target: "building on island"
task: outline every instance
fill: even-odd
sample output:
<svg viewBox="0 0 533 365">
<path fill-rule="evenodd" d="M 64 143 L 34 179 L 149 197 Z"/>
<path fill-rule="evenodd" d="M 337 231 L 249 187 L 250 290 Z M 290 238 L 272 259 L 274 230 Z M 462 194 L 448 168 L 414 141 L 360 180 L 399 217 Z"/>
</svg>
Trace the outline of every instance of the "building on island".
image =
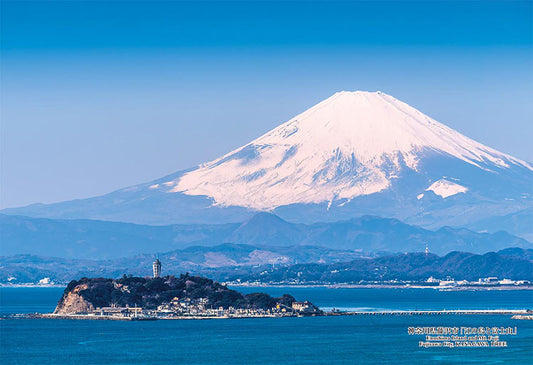
<svg viewBox="0 0 533 365">
<path fill-rule="evenodd" d="M 313 305 L 309 302 L 307 301 L 303 302 L 299 302 L 297 301 L 292 303 L 292 309 L 300 312 L 304 312 L 313 311 L 314 309 Z"/>
<path fill-rule="evenodd" d="M 159 278 L 161 274 L 161 263 L 157 257 L 153 263 L 153 278 Z"/>
<path fill-rule="evenodd" d="M 316 306 L 311 303 L 312 302 L 307 301 L 301 302 L 297 301 L 292 303 L 291 308 L 293 312 L 295 312 L 300 315 L 318 315 L 322 314 L 322 311 Z"/>
</svg>

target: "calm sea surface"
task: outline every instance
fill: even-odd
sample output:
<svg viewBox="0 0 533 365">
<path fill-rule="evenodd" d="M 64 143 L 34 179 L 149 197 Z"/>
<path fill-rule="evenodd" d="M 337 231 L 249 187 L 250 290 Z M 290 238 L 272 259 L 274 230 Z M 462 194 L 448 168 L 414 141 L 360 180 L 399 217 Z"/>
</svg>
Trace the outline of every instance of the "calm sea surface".
<svg viewBox="0 0 533 365">
<path fill-rule="evenodd" d="M 457 364 L 533 364 L 533 322 L 514 320 L 507 316 L 374 316 L 212 320 L 134 322 L 9 319 L 0 321 L 0 364 Z M 276 296 L 287 292 L 300 300 L 309 300 L 324 308 L 380 310 L 391 309 L 514 309 L 533 308 L 533 291 L 442 292 L 431 290 L 292 288 L 236 288 L 243 292 L 263 291 Z M 418 342 L 423 336 L 409 336 L 406 329 L 411 326 L 508 326 L 517 327 L 517 336 L 501 336 L 508 344 L 508 348 L 427 348 L 418 348 Z M 0 313 L 52 312 L 62 292 L 62 288 L 0 288 Z"/>
</svg>

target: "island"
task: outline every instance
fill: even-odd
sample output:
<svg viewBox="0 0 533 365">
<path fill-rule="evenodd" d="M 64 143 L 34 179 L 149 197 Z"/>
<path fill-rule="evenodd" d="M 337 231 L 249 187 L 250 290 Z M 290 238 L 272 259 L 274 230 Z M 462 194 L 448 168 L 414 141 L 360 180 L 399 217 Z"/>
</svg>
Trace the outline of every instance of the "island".
<svg viewBox="0 0 533 365">
<path fill-rule="evenodd" d="M 120 279 L 100 278 L 85 278 L 71 281 L 64 291 L 53 313 L 45 314 L 37 313 L 12 315 L 7 318 L 41 318 L 64 319 L 115 320 L 133 321 L 137 320 L 210 319 L 323 316 L 388 315 L 401 316 L 410 315 L 510 315 L 514 319 L 533 319 L 532 311 L 528 309 L 517 309 L 417 310 L 341 311 L 334 308 L 326 312 L 309 301 L 297 301 L 293 296 L 286 294 L 276 298 L 264 293 L 243 294 L 220 283 L 204 277 L 185 274 L 178 276 L 171 275 L 160 277 L 161 263 L 157 258 L 153 264 L 153 277 L 144 277 L 124 276 Z"/>
<path fill-rule="evenodd" d="M 318 307 L 308 301 L 300 302 L 290 295 L 286 294 L 278 298 L 262 293 L 242 294 L 208 278 L 197 276 L 192 276 L 187 273 L 179 276 L 149 277 L 139 277 L 125 276 L 119 279 L 99 278 L 85 278 L 71 281 L 66 288 L 53 314 L 45 316 L 49 318 L 130 320 L 234 318 L 261 317 L 314 316 L 324 314 Z"/>
</svg>

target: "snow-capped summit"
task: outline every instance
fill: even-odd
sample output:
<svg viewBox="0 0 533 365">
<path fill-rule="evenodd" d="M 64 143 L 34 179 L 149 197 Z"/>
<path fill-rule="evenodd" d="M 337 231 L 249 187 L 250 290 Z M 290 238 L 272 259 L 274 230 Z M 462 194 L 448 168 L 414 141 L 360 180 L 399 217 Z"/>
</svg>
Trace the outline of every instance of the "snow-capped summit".
<svg viewBox="0 0 533 365">
<path fill-rule="evenodd" d="M 531 169 L 527 163 L 487 147 L 466 137 L 391 96 L 381 92 L 344 92 L 339 92 L 246 145 L 162 185 L 166 191 L 212 197 L 216 204 L 224 206 L 241 206 L 261 210 L 270 210 L 281 206 L 298 203 L 345 202 L 357 197 L 385 191 L 407 169 L 418 171 L 421 161 L 430 153 L 450 156 L 481 169 L 491 171 L 516 165 Z"/>
<path fill-rule="evenodd" d="M 447 225 L 472 227 L 491 230 L 495 220 L 505 222 L 510 232 L 533 237 L 529 220 L 521 218 L 531 216 L 533 169 L 529 164 L 481 144 L 434 120 L 408 105 L 384 93 L 358 91 L 337 93 L 253 141 L 211 162 L 146 183 L 126 188 L 98 197 L 46 205 L 38 205 L 2 210 L 3 213 L 55 218 L 88 218 L 154 224 L 206 222 L 213 223 L 242 221 L 261 211 L 270 211 L 290 221 L 309 222 L 348 219 L 364 215 L 374 215 L 401 219 L 409 223 L 431 228 Z"/>
</svg>

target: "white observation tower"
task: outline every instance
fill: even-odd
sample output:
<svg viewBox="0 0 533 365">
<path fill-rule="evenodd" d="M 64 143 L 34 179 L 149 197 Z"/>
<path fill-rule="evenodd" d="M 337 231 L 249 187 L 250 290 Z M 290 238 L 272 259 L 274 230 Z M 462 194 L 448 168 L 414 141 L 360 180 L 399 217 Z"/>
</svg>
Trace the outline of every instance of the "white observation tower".
<svg viewBox="0 0 533 365">
<path fill-rule="evenodd" d="M 161 263 L 157 257 L 153 263 L 153 278 L 159 278 L 161 273 Z"/>
</svg>

